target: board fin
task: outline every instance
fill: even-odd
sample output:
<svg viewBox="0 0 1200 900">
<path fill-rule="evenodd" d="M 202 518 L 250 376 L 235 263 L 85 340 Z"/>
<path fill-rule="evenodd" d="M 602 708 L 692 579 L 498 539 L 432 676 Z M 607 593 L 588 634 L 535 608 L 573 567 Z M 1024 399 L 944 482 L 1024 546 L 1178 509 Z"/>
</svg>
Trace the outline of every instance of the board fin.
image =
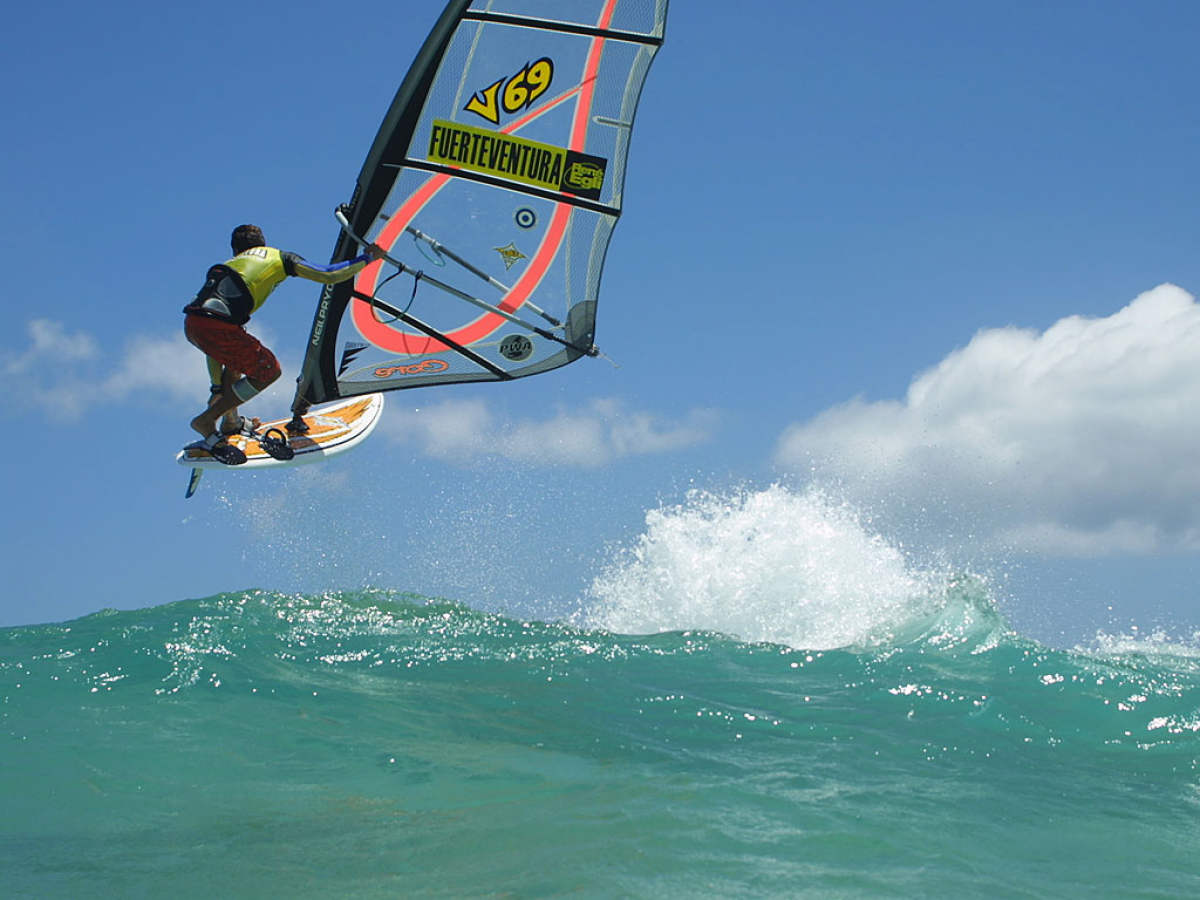
<svg viewBox="0 0 1200 900">
<path fill-rule="evenodd" d="M 185 495 L 185 499 L 190 498 L 196 493 L 201 479 L 203 475 L 204 470 L 200 468 L 193 468 L 191 471 L 189 482 Z"/>
</svg>

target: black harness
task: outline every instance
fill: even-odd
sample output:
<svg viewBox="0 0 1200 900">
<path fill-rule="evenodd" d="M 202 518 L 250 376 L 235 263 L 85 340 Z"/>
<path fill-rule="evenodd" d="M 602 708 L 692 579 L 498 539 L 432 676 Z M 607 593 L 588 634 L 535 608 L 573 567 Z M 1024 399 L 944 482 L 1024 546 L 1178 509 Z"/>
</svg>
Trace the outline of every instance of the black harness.
<svg viewBox="0 0 1200 900">
<path fill-rule="evenodd" d="M 216 264 L 208 270 L 205 283 L 196 296 L 182 311 L 186 314 L 221 319 L 237 325 L 244 325 L 249 321 L 253 307 L 253 298 L 240 274 L 225 264 Z"/>
</svg>

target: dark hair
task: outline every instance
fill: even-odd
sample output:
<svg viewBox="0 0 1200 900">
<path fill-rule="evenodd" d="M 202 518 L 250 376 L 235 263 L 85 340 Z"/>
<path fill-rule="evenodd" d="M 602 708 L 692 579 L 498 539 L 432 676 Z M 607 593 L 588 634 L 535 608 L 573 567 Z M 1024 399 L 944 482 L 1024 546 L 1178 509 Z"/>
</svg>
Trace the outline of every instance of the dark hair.
<svg viewBox="0 0 1200 900">
<path fill-rule="evenodd" d="M 261 229 L 257 226 L 249 224 L 245 224 L 237 227 L 233 232 L 231 238 L 231 246 L 235 255 L 239 254 L 254 247 L 265 246 L 266 243 Z"/>
</svg>

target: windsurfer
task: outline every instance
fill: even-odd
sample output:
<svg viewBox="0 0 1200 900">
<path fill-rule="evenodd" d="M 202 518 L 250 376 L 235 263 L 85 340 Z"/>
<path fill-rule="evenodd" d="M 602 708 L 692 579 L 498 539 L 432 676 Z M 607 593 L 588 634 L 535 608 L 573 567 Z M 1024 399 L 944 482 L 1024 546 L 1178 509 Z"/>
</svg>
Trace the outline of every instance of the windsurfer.
<svg viewBox="0 0 1200 900">
<path fill-rule="evenodd" d="M 314 265 L 295 254 L 268 247 L 260 227 L 241 224 L 231 235 L 233 258 L 208 270 L 205 284 L 185 309 L 185 334 L 189 342 L 206 354 L 212 386 L 208 408 L 190 422 L 190 427 L 202 436 L 204 446 L 219 461 L 233 466 L 246 461 L 244 454 L 226 440 L 227 435 L 240 432 L 246 423 L 235 410 L 280 378 L 281 370 L 275 355 L 243 327 L 283 280 L 291 275 L 327 285 L 347 280 L 385 252 L 372 243 L 360 257 L 327 266 Z"/>
</svg>

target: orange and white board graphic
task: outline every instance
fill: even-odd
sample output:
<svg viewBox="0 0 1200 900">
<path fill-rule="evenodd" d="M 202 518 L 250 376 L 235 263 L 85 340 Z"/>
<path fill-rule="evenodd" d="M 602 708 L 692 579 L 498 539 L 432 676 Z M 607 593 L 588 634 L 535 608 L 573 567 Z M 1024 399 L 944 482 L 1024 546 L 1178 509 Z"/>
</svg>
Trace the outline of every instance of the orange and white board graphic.
<svg viewBox="0 0 1200 900">
<path fill-rule="evenodd" d="M 247 462 L 236 467 L 220 463 L 206 450 L 190 445 L 178 453 L 176 459 L 179 464 L 196 469 L 248 470 L 271 467 L 287 467 L 317 462 L 342 453 L 360 443 L 373 431 L 379 420 L 383 405 L 383 394 L 371 394 L 353 398 L 310 411 L 304 418 L 310 430 L 304 435 L 290 435 L 285 429 L 291 417 L 263 423 L 256 432 L 262 436 L 272 427 L 284 433 L 295 454 L 291 460 L 276 460 L 265 451 L 257 439 L 243 434 L 230 436 L 227 441 L 245 452 Z"/>
</svg>

